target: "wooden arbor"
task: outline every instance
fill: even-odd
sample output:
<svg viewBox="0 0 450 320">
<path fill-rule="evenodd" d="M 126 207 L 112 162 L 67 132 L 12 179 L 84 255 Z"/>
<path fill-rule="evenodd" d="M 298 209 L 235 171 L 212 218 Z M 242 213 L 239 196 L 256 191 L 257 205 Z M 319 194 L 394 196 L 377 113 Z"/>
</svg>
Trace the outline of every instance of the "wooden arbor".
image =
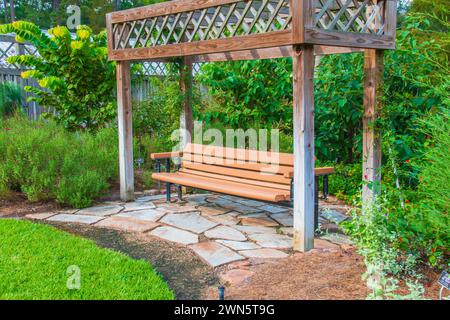
<svg viewBox="0 0 450 320">
<path fill-rule="evenodd" d="M 396 0 L 176 0 L 129 10 L 107 14 L 108 47 L 110 60 L 117 61 L 117 96 L 118 100 L 121 196 L 124 201 L 131 201 L 134 196 L 130 78 L 130 61 L 163 61 L 175 57 L 182 57 L 184 62 L 183 72 L 190 74 L 192 62 L 206 62 L 293 57 L 294 141 L 294 249 L 304 251 L 312 249 L 314 245 L 314 90 L 313 86 L 314 66 L 314 55 L 333 54 L 360 51 L 365 53 L 365 68 L 363 166 L 363 179 L 367 182 L 377 182 L 381 179 L 378 171 L 381 160 L 380 137 L 374 124 L 380 108 L 380 102 L 377 98 L 383 64 L 383 49 L 395 49 Z M 183 126 L 189 130 L 192 126 L 189 94 L 185 96 Z M 363 192 L 365 202 L 371 201 L 377 190 L 365 186 Z M 181 88 L 189 93 L 190 76 L 184 76 Z"/>
</svg>

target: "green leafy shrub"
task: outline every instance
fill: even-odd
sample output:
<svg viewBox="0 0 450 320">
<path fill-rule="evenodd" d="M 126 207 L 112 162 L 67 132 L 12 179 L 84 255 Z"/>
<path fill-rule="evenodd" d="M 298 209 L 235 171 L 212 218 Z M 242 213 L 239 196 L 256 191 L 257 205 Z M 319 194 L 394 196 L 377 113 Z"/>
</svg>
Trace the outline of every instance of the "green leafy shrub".
<svg viewBox="0 0 450 320">
<path fill-rule="evenodd" d="M 104 128 L 93 134 L 85 132 L 67 132 L 63 127 L 52 121 L 41 120 L 34 122 L 21 117 L 14 117 L 0 121 L 0 195 L 7 196 L 8 191 L 22 191 L 30 201 L 36 201 L 54 199 L 63 204 L 67 204 L 76 207 L 85 207 L 90 205 L 94 199 L 102 195 L 110 187 L 108 182 L 117 178 L 118 168 L 118 157 L 116 128 Z"/>
<path fill-rule="evenodd" d="M 22 73 L 23 78 L 33 78 L 37 80 L 41 88 L 28 86 L 24 88 L 35 95 L 30 99 L 57 112 L 46 114 L 52 117 L 69 129 L 90 128 L 96 129 L 103 126 L 115 118 L 116 110 L 114 102 L 115 72 L 114 63 L 108 61 L 106 41 L 106 33 L 102 32 L 97 35 L 93 35 L 91 29 L 86 26 L 78 27 L 74 40 L 66 27 L 58 26 L 48 31 L 51 36 L 47 35 L 31 22 L 17 21 L 10 24 L 0 25 L 0 34 L 15 33 L 18 41 L 28 41 L 37 48 L 39 56 L 27 55 L 10 56 L 7 61 L 31 69 Z"/>
<path fill-rule="evenodd" d="M 19 85 L 13 82 L 2 82 L 0 85 L 0 117 L 5 116 L 9 116 L 13 114 L 17 110 L 21 107 L 22 103 L 22 91 Z"/>
</svg>

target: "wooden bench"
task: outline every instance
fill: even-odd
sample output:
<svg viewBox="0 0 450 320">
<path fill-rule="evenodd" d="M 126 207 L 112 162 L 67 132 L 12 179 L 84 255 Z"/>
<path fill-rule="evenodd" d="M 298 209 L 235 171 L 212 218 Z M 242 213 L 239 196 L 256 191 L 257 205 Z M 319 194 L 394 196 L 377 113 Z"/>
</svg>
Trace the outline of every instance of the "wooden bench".
<svg viewBox="0 0 450 320">
<path fill-rule="evenodd" d="M 292 206 L 294 163 L 293 154 L 268 152 L 193 144 L 188 144 L 182 152 L 157 153 L 151 154 L 151 158 L 156 161 L 155 171 L 152 175 L 152 179 L 166 183 L 167 193 L 167 200 L 170 201 L 171 195 L 171 185 L 177 185 L 180 200 L 182 196 L 181 186 L 189 187 L 256 200 Z M 323 192 L 325 198 L 328 194 L 328 176 L 334 173 L 334 168 L 330 167 L 315 168 L 315 218 L 316 228 L 318 224 L 318 178 L 323 176 Z M 180 158 L 177 167 L 177 172 L 170 172 L 172 158 Z M 165 166 L 166 172 L 161 172 L 161 160 L 166 160 Z"/>
</svg>

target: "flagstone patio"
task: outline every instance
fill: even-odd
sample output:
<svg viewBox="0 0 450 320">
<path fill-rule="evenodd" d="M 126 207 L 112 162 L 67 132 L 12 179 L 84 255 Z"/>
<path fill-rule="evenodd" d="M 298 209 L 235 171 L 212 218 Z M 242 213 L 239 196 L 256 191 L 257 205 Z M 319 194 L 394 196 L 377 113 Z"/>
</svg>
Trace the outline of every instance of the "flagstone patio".
<svg viewBox="0 0 450 320">
<path fill-rule="evenodd" d="M 183 201 L 175 201 L 168 204 L 160 195 L 152 196 L 142 196 L 132 203 L 110 202 L 86 209 L 42 214 L 29 214 L 26 218 L 51 222 L 88 224 L 95 227 L 121 230 L 129 232 L 143 233 L 149 236 L 156 237 L 188 247 L 213 268 L 241 260 L 254 259 L 276 259 L 285 258 L 292 254 L 292 228 L 293 222 L 292 209 L 284 207 L 236 197 L 211 194 L 186 195 Z M 321 204 L 321 212 L 320 223 L 328 225 L 343 221 L 348 218 L 345 214 L 345 210 L 338 210 L 325 202 Z M 338 244 L 347 244 L 348 240 L 344 235 L 326 234 L 317 243 L 317 249 L 329 248 Z"/>
</svg>

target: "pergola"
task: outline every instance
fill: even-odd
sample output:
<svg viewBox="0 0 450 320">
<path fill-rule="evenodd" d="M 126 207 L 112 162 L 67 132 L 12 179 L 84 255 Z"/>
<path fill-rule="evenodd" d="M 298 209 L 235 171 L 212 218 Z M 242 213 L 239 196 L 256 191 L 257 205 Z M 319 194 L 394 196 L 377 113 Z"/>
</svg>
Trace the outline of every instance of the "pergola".
<svg viewBox="0 0 450 320">
<path fill-rule="evenodd" d="M 313 83 L 315 55 L 322 55 L 361 52 L 365 54 L 365 64 L 363 136 L 363 200 L 366 204 L 371 202 L 378 190 L 368 185 L 378 185 L 380 181 L 381 139 L 375 122 L 382 106 L 379 98 L 383 65 L 383 50 L 395 48 L 396 12 L 396 0 L 176 0 L 148 6 L 107 14 L 108 47 L 110 60 L 117 61 L 117 85 L 121 199 L 130 202 L 134 197 L 133 149 L 130 61 L 150 61 L 165 62 L 175 57 L 182 58 L 180 85 L 185 97 L 183 105 L 181 126 L 192 134 L 192 114 L 190 93 L 192 86 L 192 63 L 293 57 L 294 184 L 294 250 L 307 251 L 314 247 L 314 89 Z"/>
</svg>

